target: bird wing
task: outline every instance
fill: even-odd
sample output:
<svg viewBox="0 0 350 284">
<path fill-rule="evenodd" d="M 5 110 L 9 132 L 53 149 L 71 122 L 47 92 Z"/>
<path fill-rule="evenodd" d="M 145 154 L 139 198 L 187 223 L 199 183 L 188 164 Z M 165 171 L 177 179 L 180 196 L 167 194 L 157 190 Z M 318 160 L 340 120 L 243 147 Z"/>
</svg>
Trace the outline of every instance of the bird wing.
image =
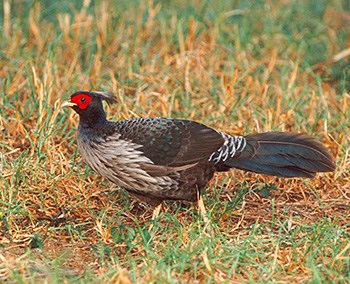
<svg viewBox="0 0 350 284">
<path fill-rule="evenodd" d="M 131 120 L 124 120 L 116 122 L 116 131 L 121 134 L 121 139 L 128 140 L 140 145 L 140 150 L 151 160 L 157 165 L 164 165 L 174 167 L 180 167 L 186 165 L 193 164 L 208 159 L 212 153 L 220 148 L 224 142 L 223 136 L 215 130 L 202 124 L 193 121 L 176 119 L 156 118 L 142 118 Z"/>
</svg>

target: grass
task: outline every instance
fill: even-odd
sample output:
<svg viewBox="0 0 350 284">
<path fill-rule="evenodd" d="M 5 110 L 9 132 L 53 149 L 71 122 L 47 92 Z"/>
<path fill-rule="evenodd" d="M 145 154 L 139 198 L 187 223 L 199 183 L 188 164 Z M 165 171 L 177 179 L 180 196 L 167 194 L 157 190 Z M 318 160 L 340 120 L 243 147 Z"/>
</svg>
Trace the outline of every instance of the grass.
<svg viewBox="0 0 350 284">
<path fill-rule="evenodd" d="M 0 75 L 0 131 L 1 166 L 0 187 L 0 281 L 11 283 L 179 283 L 292 283 L 347 283 L 350 279 L 350 151 L 349 144 L 350 122 L 350 90 L 349 45 L 350 7 L 348 1 L 128 1 L 15 1 L 3 0 L 0 9 Z M 273 130 L 306 132 L 320 139 L 335 155 L 338 167 L 336 173 L 320 174 L 314 179 L 281 179 L 237 171 L 216 175 L 203 198 L 209 221 L 204 220 L 196 204 L 165 203 L 157 220 L 151 221 L 152 210 L 136 206 L 126 193 L 96 175 L 84 164 L 76 150 L 77 116 L 72 112 L 60 111 L 61 102 L 78 89 L 109 90 L 118 94 L 118 104 L 108 109 L 109 117 L 115 119 L 149 116 L 178 117 L 197 120 L 231 134 Z"/>
</svg>

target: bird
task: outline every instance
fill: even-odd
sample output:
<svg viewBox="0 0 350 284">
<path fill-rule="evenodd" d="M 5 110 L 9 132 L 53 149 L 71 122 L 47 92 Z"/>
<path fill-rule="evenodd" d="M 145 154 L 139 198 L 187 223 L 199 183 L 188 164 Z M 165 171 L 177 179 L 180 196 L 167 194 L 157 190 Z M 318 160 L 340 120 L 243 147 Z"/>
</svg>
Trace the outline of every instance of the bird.
<svg viewBox="0 0 350 284">
<path fill-rule="evenodd" d="M 142 118 L 114 121 L 108 120 L 103 105 L 103 100 L 110 105 L 117 103 L 116 97 L 110 92 L 84 91 L 77 91 L 71 95 L 70 100 L 63 102 L 61 107 L 71 107 L 79 116 L 79 121 L 77 139 L 78 150 L 85 161 L 93 170 L 119 187 L 123 188 L 138 199 L 149 204 L 156 206 L 167 200 L 197 201 L 216 172 L 225 172 L 233 168 L 256 173 L 280 177 L 291 178 L 297 177 L 312 178 L 319 172 L 333 172 L 336 168 L 333 156 L 321 142 L 306 134 L 291 132 L 272 132 L 256 133 L 245 135 L 231 135 L 214 129 L 198 122 L 183 119 L 167 118 Z"/>
</svg>

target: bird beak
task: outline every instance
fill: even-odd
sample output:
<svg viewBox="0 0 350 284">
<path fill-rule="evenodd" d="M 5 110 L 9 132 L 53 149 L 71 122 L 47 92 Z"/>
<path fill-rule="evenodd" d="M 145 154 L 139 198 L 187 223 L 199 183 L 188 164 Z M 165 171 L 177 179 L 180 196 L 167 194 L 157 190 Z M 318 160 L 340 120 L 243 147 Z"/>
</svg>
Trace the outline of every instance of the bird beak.
<svg viewBox="0 0 350 284">
<path fill-rule="evenodd" d="M 78 105 L 74 103 L 69 101 L 64 101 L 61 106 L 61 108 L 66 107 L 72 107 Z"/>
</svg>

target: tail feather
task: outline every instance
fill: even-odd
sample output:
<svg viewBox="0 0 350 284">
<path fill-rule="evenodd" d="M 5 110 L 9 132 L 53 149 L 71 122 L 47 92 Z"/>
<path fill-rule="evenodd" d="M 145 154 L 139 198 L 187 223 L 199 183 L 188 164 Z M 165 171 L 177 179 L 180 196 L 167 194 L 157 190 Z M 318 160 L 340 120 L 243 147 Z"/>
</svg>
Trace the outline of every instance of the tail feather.
<svg viewBox="0 0 350 284">
<path fill-rule="evenodd" d="M 314 177 L 317 172 L 327 172 L 335 170 L 335 164 L 332 156 L 326 148 L 317 140 L 307 135 L 288 132 L 268 132 L 266 133 L 261 133 L 245 136 L 246 142 L 246 146 L 239 154 L 224 161 L 224 165 L 228 167 L 233 167 L 249 171 L 271 175 L 286 177 Z"/>
</svg>

